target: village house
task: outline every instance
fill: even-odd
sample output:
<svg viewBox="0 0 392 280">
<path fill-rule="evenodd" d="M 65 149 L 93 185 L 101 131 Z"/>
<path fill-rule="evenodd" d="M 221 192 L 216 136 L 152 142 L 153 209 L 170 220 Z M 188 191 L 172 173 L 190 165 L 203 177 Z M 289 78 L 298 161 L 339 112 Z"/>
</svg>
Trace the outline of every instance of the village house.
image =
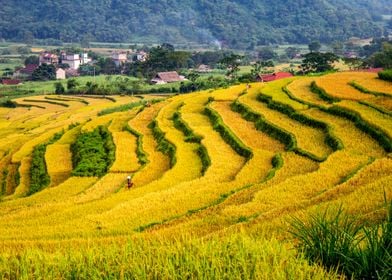
<svg viewBox="0 0 392 280">
<path fill-rule="evenodd" d="M 127 53 L 125 52 L 113 52 L 111 57 L 112 57 L 113 62 L 115 63 L 116 67 L 119 67 L 127 62 Z"/>
<path fill-rule="evenodd" d="M 1 82 L 3 85 L 17 85 L 21 84 L 21 80 L 17 79 L 2 79 Z"/>
<path fill-rule="evenodd" d="M 39 59 L 39 65 L 45 64 L 49 64 L 56 65 L 59 63 L 59 59 L 57 55 L 49 52 L 44 52 L 40 54 Z"/>
<path fill-rule="evenodd" d="M 143 51 L 138 51 L 140 52 L 137 52 L 135 56 L 136 60 L 136 61 L 145 62 L 147 59 L 148 55 L 147 53 Z"/>
<path fill-rule="evenodd" d="M 60 68 L 59 68 L 57 69 L 56 70 L 56 78 L 57 80 L 61 80 L 66 79 L 66 73 L 64 69 Z"/>
<path fill-rule="evenodd" d="M 30 79 L 33 73 L 38 67 L 38 65 L 34 64 L 28 64 L 23 68 L 19 69 L 14 73 L 13 78 L 20 79 Z"/>
<path fill-rule="evenodd" d="M 202 73 L 208 73 L 212 71 L 212 70 L 208 65 L 202 64 L 201 65 L 200 64 L 196 70 L 197 72 Z"/>
<path fill-rule="evenodd" d="M 268 82 L 282 79 L 286 78 L 293 77 L 293 74 L 288 72 L 276 72 L 278 73 L 266 74 L 259 74 L 256 80 L 259 82 Z"/>
<path fill-rule="evenodd" d="M 74 69 L 75 70 L 79 69 L 80 65 L 89 63 L 90 61 L 91 63 L 91 59 L 88 58 L 88 54 L 87 53 L 75 54 L 67 54 L 66 52 L 62 52 L 61 55 L 61 63 L 64 64 L 68 64 L 70 69 Z"/>
<path fill-rule="evenodd" d="M 182 81 L 186 80 L 185 79 L 185 77 L 180 75 L 175 71 L 170 71 L 172 72 L 159 72 L 151 81 L 151 83 L 156 84 L 164 84 Z"/>
</svg>

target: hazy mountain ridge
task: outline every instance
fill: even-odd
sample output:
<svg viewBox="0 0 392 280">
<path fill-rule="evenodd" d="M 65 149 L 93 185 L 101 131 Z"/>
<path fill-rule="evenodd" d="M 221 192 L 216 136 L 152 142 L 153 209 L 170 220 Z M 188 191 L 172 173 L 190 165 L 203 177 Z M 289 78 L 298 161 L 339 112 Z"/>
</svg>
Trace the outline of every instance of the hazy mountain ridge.
<svg viewBox="0 0 392 280">
<path fill-rule="evenodd" d="M 365 37 L 381 35 L 382 29 L 373 21 L 381 12 L 392 13 L 387 1 L 356 0 L 349 3 L 342 0 L 301 0 L 290 3 L 280 0 L 272 2 L 264 0 L 238 0 L 234 1 L 200 0 L 195 1 L 185 0 L 149 0 L 95 0 L 56 1 L 44 0 L 5 0 L 0 11 L 0 38 L 23 40 L 32 36 L 39 39 L 51 38 L 70 42 L 90 40 L 113 42 L 126 42 L 145 40 L 174 43 L 187 42 L 211 43 L 215 41 L 219 41 L 234 47 L 245 48 L 256 45 L 272 43 L 306 43 L 312 40 L 329 41 L 342 40 L 352 36 Z"/>
</svg>

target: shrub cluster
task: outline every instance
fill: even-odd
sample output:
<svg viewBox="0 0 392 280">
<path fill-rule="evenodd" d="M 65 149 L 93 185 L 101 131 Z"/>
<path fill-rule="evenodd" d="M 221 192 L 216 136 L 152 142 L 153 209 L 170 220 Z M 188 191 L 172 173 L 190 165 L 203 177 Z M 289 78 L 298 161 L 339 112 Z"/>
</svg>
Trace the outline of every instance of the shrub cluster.
<svg viewBox="0 0 392 280">
<path fill-rule="evenodd" d="M 149 162 L 148 157 L 146 153 L 143 149 L 143 134 L 140 133 L 131 127 L 127 124 L 124 128 L 124 130 L 129 132 L 134 135 L 137 139 L 137 145 L 136 152 L 138 159 L 138 161 L 142 166 L 148 163 Z"/>
<path fill-rule="evenodd" d="M 160 129 L 156 120 L 153 120 L 148 126 L 152 131 L 153 135 L 156 140 L 158 144 L 158 151 L 159 151 L 169 156 L 170 160 L 170 166 L 173 167 L 176 163 L 177 159 L 176 158 L 176 146 L 165 138 L 165 133 Z"/>
<path fill-rule="evenodd" d="M 326 144 L 330 146 L 334 151 L 343 149 L 344 148 L 343 144 L 340 139 L 335 136 L 332 132 L 332 128 L 328 124 L 312 118 L 298 112 L 290 106 L 276 101 L 273 101 L 271 97 L 260 93 L 258 96 L 258 100 L 262 102 L 267 104 L 268 108 L 278 111 L 286 115 L 292 119 L 297 121 L 303 124 L 314 128 L 323 130 L 327 135 L 325 139 Z"/>
<path fill-rule="evenodd" d="M 324 213 L 320 214 L 311 215 L 309 221 L 304 222 L 296 218 L 291 221 L 292 228 L 291 232 L 299 241 L 299 247 L 310 261 L 322 264 L 332 270 L 337 270 L 345 274 L 348 278 L 367 279 L 391 279 L 392 275 L 392 203 L 391 201 L 386 219 L 382 224 L 370 226 L 360 222 L 344 213 L 341 208 L 335 214 L 329 215 L 328 210 Z"/>
<path fill-rule="evenodd" d="M 55 134 L 52 139 L 45 143 L 35 146 L 32 153 L 32 160 L 30 170 L 30 186 L 29 190 L 28 195 L 31 195 L 41 190 L 46 187 L 50 184 L 50 177 L 48 173 L 45 159 L 45 155 L 47 146 L 55 142 L 60 139 L 64 132 L 60 132 Z"/>
<path fill-rule="evenodd" d="M 71 146 L 73 169 L 72 176 L 96 176 L 100 177 L 106 174 L 115 159 L 115 146 L 111 135 L 107 127 L 99 126 L 91 132 L 86 132 L 79 134 L 76 141 Z"/>
<path fill-rule="evenodd" d="M 338 98 L 334 97 L 330 95 L 322 88 L 317 85 L 315 81 L 312 81 L 310 87 L 311 91 L 316 94 L 319 95 L 320 98 L 328 102 L 329 103 L 339 102 L 341 100 Z"/>
<path fill-rule="evenodd" d="M 381 71 L 378 73 L 378 77 L 383 80 L 387 81 L 392 82 L 392 69 L 386 69 L 388 70 Z"/>
<path fill-rule="evenodd" d="M 204 113 L 208 116 L 210 120 L 213 125 L 214 130 L 218 131 L 223 139 L 228 144 L 240 155 L 248 159 L 252 158 L 253 156 L 253 152 L 226 126 L 221 118 L 218 113 L 208 106 L 206 106 L 204 110 Z"/>
</svg>

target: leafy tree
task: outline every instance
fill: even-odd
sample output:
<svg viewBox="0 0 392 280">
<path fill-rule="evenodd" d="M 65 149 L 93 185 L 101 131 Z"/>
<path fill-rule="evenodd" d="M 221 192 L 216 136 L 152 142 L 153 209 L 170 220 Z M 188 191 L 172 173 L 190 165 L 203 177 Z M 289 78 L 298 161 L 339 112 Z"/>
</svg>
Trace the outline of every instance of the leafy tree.
<svg viewBox="0 0 392 280">
<path fill-rule="evenodd" d="M 58 94 L 63 94 L 65 93 L 65 89 L 62 83 L 60 82 L 56 82 L 55 85 L 55 93 Z"/>
<path fill-rule="evenodd" d="M 39 63 L 39 57 L 34 55 L 30 55 L 32 56 L 28 56 L 24 61 L 24 65 L 26 66 L 30 64 L 33 64 L 38 65 Z"/>
<path fill-rule="evenodd" d="M 362 68 L 364 65 L 364 61 L 362 59 L 358 58 L 343 58 L 344 63 L 349 66 L 349 69 L 352 70 L 356 70 Z"/>
<path fill-rule="evenodd" d="M 79 67 L 78 71 L 80 75 L 85 76 L 91 75 L 91 76 L 95 74 L 95 75 L 99 75 L 101 71 L 101 67 L 98 65 L 83 64 Z"/>
<path fill-rule="evenodd" d="M 331 53 L 326 53 L 312 52 L 305 55 L 302 63 L 300 67 L 301 67 L 301 71 L 306 74 L 306 73 L 317 72 L 322 72 L 334 70 L 333 66 L 332 64 L 340 59 L 335 54 Z"/>
<path fill-rule="evenodd" d="M 32 80 L 37 80 L 35 81 L 42 80 L 42 81 L 49 80 L 55 80 L 56 78 L 56 70 L 54 65 L 42 64 L 32 73 Z"/>
<path fill-rule="evenodd" d="M 253 79 L 256 79 L 258 75 L 262 73 L 270 72 L 272 72 L 268 70 L 268 68 L 273 67 L 274 67 L 274 65 L 273 61 L 269 60 L 270 61 L 258 61 L 252 66 L 251 73 L 251 77 L 252 75 Z"/>
<path fill-rule="evenodd" d="M 265 47 L 261 48 L 257 55 L 259 59 L 263 60 L 264 61 L 269 60 L 276 59 L 278 56 L 271 47 Z"/>
<path fill-rule="evenodd" d="M 227 70 L 226 76 L 230 77 L 235 78 L 239 70 L 240 62 L 242 58 L 242 56 L 236 54 L 232 54 L 228 56 L 226 56 L 219 62 L 223 65 L 224 65 Z"/>
<path fill-rule="evenodd" d="M 375 67 L 382 67 L 388 69 L 392 69 L 392 44 L 390 43 L 384 42 L 382 45 L 382 50 L 372 55 L 368 61 L 371 66 Z"/>
<path fill-rule="evenodd" d="M 67 90 L 70 91 L 74 90 L 79 84 L 77 80 L 75 79 L 68 79 L 67 82 Z"/>
<path fill-rule="evenodd" d="M 319 52 L 320 48 L 321 50 L 321 45 L 319 41 L 312 41 L 308 46 L 308 47 L 311 53 L 312 52 Z"/>
</svg>

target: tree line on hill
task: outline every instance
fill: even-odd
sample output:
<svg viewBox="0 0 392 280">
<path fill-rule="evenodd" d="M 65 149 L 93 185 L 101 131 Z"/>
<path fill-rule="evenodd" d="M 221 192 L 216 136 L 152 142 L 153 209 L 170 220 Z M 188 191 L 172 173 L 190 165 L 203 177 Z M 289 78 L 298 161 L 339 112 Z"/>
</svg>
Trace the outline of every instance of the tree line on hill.
<svg viewBox="0 0 392 280">
<path fill-rule="evenodd" d="M 338 0 L 325 2 L 309 0 L 288 2 L 283 0 L 269 1 L 265 0 L 253 1 L 208 0 L 198 1 L 185 0 L 169 1 L 94 0 L 57 1 L 41 0 L 20 1 L 16 0 L 3 1 L 0 13 L 0 38 L 22 41 L 31 44 L 37 39 L 46 39 L 58 42 L 77 42 L 87 46 L 91 42 L 124 42 L 128 41 L 147 42 L 167 42 L 187 44 L 191 42 L 242 49 L 252 49 L 256 46 L 287 43 L 308 43 L 313 40 L 318 40 L 324 43 L 347 39 L 353 36 L 364 38 L 379 36 L 387 29 L 382 29 L 382 14 L 392 14 L 392 9 L 389 0 L 370 1 L 356 0 L 350 1 Z"/>
</svg>

